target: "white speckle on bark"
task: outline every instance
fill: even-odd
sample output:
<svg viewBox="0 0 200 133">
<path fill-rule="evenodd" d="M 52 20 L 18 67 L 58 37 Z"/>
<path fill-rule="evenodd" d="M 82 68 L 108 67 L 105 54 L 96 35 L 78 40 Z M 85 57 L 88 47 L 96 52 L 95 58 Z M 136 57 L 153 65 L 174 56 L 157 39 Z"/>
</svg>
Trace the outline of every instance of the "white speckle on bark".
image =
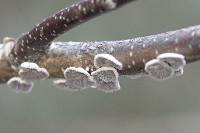
<svg viewBox="0 0 200 133">
<path fill-rule="evenodd" d="M 190 43 L 188 46 L 189 49 L 192 49 L 192 45 Z"/>
<path fill-rule="evenodd" d="M 146 63 L 146 59 L 143 58 L 142 61 L 144 63 Z"/>
<path fill-rule="evenodd" d="M 155 55 L 158 55 L 159 53 L 157 49 L 155 51 Z"/>
<path fill-rule="evenodd" d="M 179 51 L 178 47 L 176 47 L 175 50 L 177 53 Z"/>
<path fill-rule="evenodd" d="M 133 51 L 129 52 L 129 56 L 132 57 L 133 56 L 133 52 L 131 52 Z"/>
<path fill-rule="evenodd" d="M 131 69 L 131 65 L 128 65 L 128 68 Z"/>
<path fill-rule="evenodd" d="M 132 65 L 134 66 L 136 64 L 134 60 L 132 60 Z"/>
</svg>

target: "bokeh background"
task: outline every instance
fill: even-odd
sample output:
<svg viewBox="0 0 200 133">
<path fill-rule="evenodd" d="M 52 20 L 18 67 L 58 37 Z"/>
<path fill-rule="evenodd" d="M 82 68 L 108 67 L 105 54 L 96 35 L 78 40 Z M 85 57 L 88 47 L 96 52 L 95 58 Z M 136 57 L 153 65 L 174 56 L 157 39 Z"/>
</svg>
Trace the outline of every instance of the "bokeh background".
<svg viewBox="0 0 200 133">
<path fill-rule="evenodd" d="M 147 79 L 142 79 L 132 80 L 125 77 L 120 77 L 121 91 L 113 94 L 107 94 L 91 89 L 75 93 L 64 91 L 57 89 L 53 86 L 52 81 L 43 81 L 37 82 L 31 94 L 27 95 L 17 94 L 10 90 L 4 85 L 0 85 L 0 133 L 7 133 L 61 133 L 65 132 L 70 133 L 159 133 L 200 133 L 200 70 L 199 72 L 200 63 L 198 62 L 186 66 L 183 76 L 162 82 L 158 82 Z M 199 14 L 200 0 L 139 0 L 113 12 L 99 17 L 80 26 L 61 36 L 58 40 L 67 41 L 115 40 L 125 39 L 159 33 L 199 24 L 200 24 L 200 16 Z M 0 39 L 6 36 L 17 37 L 21 35 L 21 33 L 26 32 L 46 17 L 57 11 L 78 1 L 79 0 L 0 0 Z"/>
</svg>

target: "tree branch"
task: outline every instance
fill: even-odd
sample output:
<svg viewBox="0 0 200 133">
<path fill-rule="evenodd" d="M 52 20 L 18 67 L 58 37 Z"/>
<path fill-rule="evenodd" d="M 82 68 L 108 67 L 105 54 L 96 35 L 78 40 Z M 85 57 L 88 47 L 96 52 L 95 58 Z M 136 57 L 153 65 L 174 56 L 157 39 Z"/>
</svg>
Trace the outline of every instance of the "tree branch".
<svg viewBox="0 0 200 133">
<path fill-rule="evenodd" d="M 178 53 L 184 55 L 187 63 L 191 63 L 200 59 L 200 25 L 195 26 L 178 30 L 149 36 L 126 40 L 116 41 L 88 42 L 52 42 L 47 50 L 46 50 L 44 55 L 35 62 L 40 66 L 46 68 L 50 74 L 50 78 L 58 78 L 63 77 L 63 70 L 71 66 L 76 67 L 81 67 L 90 72 L 90 73 L 95 70 L 94 63 L 94 56 L 98 54 L 104 53 L 112 55 L 123 64 L 122 70 L 118 70 L 120 75 L 133 75 L 143 73 L 145 64 L 148 61 L 156 58 L 159 54 L 166 53 Z M 0 82 L 5 82 L 14 76 L 17 76 L 17 69 L 14 69 L 4 57 L 0 62 Z"/>
<path fill-rule="evenodd" d="M 78 84 L 81 87 L 87 80 L 88 84 L 93 83 L 89 86 L 97 85 L 96 87 L 104 88 L 104 91 L 120 90 L 120 86 L 118 80 L 118 75 L 126 75 L 147 74 L 157 79 L 167 79 L 175 75 L 182 74 L 185 63 L 190 63 L 200 59 L 200 25 L 160 34 L 126 40 L 114 41 L 88 42 L 52 42 L 55 38 L 74 27 L 93 18 L 102 14 L 118 8 L 129 2 L 134 1 L 135 0 L 84 0 L 66 9 L 64 9 L 43 21 L 41 24 L 39 24 L 30 31 L 16 40 L 8 38 L 4 39 L 3 43 L 0 47 L 0 83 L 4 83 L 9 80 L 8 85 L 14 88 L 29 91 L 32 87 L 33 83 L 30 79 L 40 80 L 48 77 L 53 78 L 63 78 L 55 82 L 56 84 L 70 88 L 76 88 Z M 103 66 L 94 61 L 97 57 L 104 58 L 108 58 L 108 63 Z M 68 83 L 74 81 L 73 76 L 78 76 L 80 77 L 70 87 Z M 166 61 L 166 54 L 168 59 L 174 57 L 171 63 Z M 107 64 L 114 64 L 114 67 Z M 81 78 L 82 82 L 78 82 Z M 159 61 L 158 57 L 162 58 Z"/>
<path fill-rule="evenodd" d="M 154 35 L 132 39 L 127 40 L 115 41 L 90 42 L 69 42 L 63 43 L 55 42 L 51 44 L 50 48 L 46 51 L 46 55 L 38 61 L 38 64 L 48 69 L 52 76 L 58 77 L 62 76 L 62 68 L 64 69 L 71 66 L 77 67 L 81 67 L 91 72 L 95 70 L 94 63 L 94 56 L 98 54 L 104 53 L 112 55 L 123 64 L 123 69 L 118 71 L 122 75 L 132 75 L 144 72 L 144 66 L 149 60 L 154 59 L 160 54 L 165 53 L 178 53 L 184 55 L 187 63 L 190 63 L 200 59 L 200 26 L 196 26 L 174 31 Z"/>
</svg>

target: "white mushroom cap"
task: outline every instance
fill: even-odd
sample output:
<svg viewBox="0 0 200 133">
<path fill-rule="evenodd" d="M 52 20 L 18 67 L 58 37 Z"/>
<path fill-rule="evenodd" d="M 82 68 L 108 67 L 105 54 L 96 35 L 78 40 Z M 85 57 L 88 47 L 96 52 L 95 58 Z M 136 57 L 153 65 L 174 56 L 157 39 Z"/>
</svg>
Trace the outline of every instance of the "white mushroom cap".
<svg viewBox="0 0 200 133">
<path fill-rule="evenodd" d="M 32 90 L 33 86 L 33 82 L 29 82 L 25 80 L 20 79 L 22 78 L 16 77 L 14 77 L 10 79 L 7 83 L 8 87 L 9 87 L 15 90 L 15 91 L 21 93 L 19 92 L 26 93 L 30 93 Z"/>
<path fill-rule="evenodd" d="M 161 61 L 166 62 L 171 67 L 175 70 L 176 70 L 185 66 L 186 64 L 185 57 L 183 55 L 175 53 L 166 53 L 158 55 L 157 59 Z"/>
<path fill-rule="evenodd" d="M 75 90 L 81 90 L 91 87 L 94 83 L 92 76 L 85 70 L 82 68 L 70 67 L 66 69 L 65 68 L 64 75 L 65 79 L 64 88 L 68 88 L 70 91 L 70 89 Z M 63 81 L 58 81 L 56 82 L 62 84 Z"/>
<path fill-rule="evenodd" d="M 174 73 L 174 70 L 165 63 L 156 59 L 152 59 L 154 60 L 151 60 L 145 64 L 145 70 L 151 78 L 155 79 L 156 80 L 165 80 L 173 77 Z"/>
<path fill-rule="evenodd" d="M 123 66 L 122 67 L 122 63 L 117 60 L 116 58 L 109 54 L 99 54 L 95 56 L 94 61 L 94 66 L 98 68 L 103 67 L 113 67 L 117 69 L 121 70 Z"/>
<path fill-rule="evenodd" d="M 91 74 L 93 77 L 96 84 L 96 88 L 101 91 L 106 92 L 114 92 L 120 90 L 120 85 L 118 79 L 119 75 L 117 71 L 115 71 L 117 70 L 111 67 L 102 67 L 91 73 Z"/>
<path fill-rule="evenodd" d="M 43 80 L 49 77 L 49 73 L 48 72 L 45 68 L 41 68 L 35 63 L 27 62 L 25 62 L 20 65 L 20 69 L 18 73 L 21 78 L 27 80 Z"/>
<path fill-rule="evenodd" d="M 36 63 L 30 62 L 23 62 L 20 66 L 21 69 L 32 69 L 36 70 L 40 68 Z"/>
</svg>

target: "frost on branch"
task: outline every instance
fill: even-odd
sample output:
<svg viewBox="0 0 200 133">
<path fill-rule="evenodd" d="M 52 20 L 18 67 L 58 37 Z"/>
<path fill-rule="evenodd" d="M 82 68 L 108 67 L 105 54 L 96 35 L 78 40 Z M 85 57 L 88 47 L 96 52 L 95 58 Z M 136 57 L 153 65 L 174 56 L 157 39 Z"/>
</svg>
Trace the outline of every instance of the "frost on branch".
<svg viewBox="0 0 200 133">
<path fill-rule="evenodd" d="M 7 82 L 7 86 L 15 90 L 16 92 L 21 93 L 30 93 L 32 90 L 33 86 L 33 82 L 29 82 L 18 77 L 14 77 L 12 78 Z"/>
<path fill-rule="evenodd" d="M 61 79 L 54 81 L 54 84 L 57 86 L 67 90 L 74 91 L 82 90 L 90 87 L 94 85 L 94 83 L 93 79 L 87 71 L 82 68 L 70 67 L 66 69 L 65 68 L 64 75 L 65 79 Z"/>
<path fill-rule="evenodd" d="M 111 67 L 102 67 L 93 72 L 91 74 L 94 79 L 95 83 L 97 89 L 102 91 L 105 92 L 114 92 L 120 90 L 120 85 L 118 79 L 119 75 L 116 69 L 115 69 Z"/>
<path fill-rule="evenodd" d="M 27 62 L 25 62 L 20 65 L 19 75 L 22 79 L 29 80 L 43 80 L 49 77 L 49 73 L 48 72 L 45 68 L 41 68 L 35 63 Z"/>
<path fill-rule="evenodd" d="M 122 63 L 117 60 L 116 58 L 109 54 L 99 54 L 95 56 L 94 61 L 94 66 L 98 68 L 101 67 L 113 67 L 120 70 L 122 69 Z"/>
</svg>

